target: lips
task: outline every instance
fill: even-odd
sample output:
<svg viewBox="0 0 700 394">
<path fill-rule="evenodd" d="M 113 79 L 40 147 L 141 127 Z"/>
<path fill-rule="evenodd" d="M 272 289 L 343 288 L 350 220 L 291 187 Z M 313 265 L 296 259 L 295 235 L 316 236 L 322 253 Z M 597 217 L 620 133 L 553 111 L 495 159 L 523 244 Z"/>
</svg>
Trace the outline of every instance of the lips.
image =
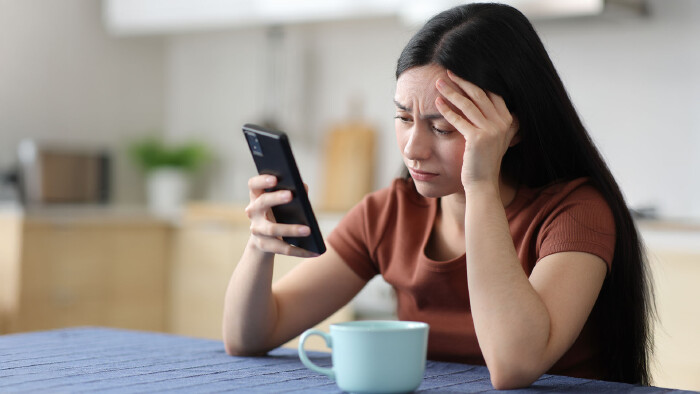
<svg viewBox="0 0 700 394">
<path fill-rule="evenodd" d="M 428 181 L 439 175 L 435 173 L 414 169 L 409 167 L 408 169 L 411 176 L 414 180 L 419 181 Z"/>
</svg>

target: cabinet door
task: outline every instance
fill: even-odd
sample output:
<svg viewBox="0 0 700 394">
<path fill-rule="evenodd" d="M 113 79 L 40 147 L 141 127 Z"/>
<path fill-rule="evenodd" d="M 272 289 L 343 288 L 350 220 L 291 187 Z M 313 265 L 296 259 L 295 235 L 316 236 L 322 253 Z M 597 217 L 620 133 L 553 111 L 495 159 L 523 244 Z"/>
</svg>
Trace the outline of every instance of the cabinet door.
<svg viewBox="0 0 700 394">
<path fill-rule="evenodd" d="M 161 331 L 165 329 L 166 275 L 168 229 L 164 224 L 144 225 L 134 225 L 118 223 L 69 222 L 65 223 L 29 223 L 23 231 L 20 303 L 14 327 L 15 331 L 37 330 L 71 326 L 96 325 Z"/>
<path fill-rule="evenodd" d="M 657 248 L 650 248 L 649 259 L 654 281 L 654 288 L 658 314 L 654 332 L 655 348 L 652 370 L 653 384 L 657 386 L 693 390 L 700 390 L 700 329 L 700 251 L 685 251 L 677 249 Z"/>
<path fill-rule="evenodd" d="M 249 238 L 249 224 L 240 207 L 237 214 L 222 214 L 193 216 L 184 221 L 175 238 L 176 242 L 172 271 L 170 327 L 173 333 L 184 335 L 218 339 L 222 337 L 221 331 L 225 292 L 230 278 Z M 273 281 L 284 275 L 298 263 L 299 259 L 285 256 L 276 256 Z M 327 331 L 330 322 L 345 321 L 352 319 L 351 308 L 347 306 L 318 326 Z M 319 338 L 319 343 L 314 343 L 315 337 L 309 345 L 309 349 L 328 350 Z M 292 341 L 287 346 L 295 346 L 296 342 Z"/>
<path fill-rule="evenodd" d="M 171 332 L 183 335 L 217 339 L 221 339 L 222 320 L 225 294 L 229 279 L 248 239 L 248 227 L 234 225 L 218 221 L 191 221 L 182 226 L 175 237 L 175 242 L 171 281 L 171 303 L 169 325 Z"/>
<path fill-rule="evenodd" d="M 166 225 L 144 225 L 146 226 L 114 227 L 109 229 L 107 237 L 109 241 L 105 258 L 107 267 L 105 282 L 104 295 L 108 312 L 104 317 L 106 325 L 110 326 L 153 331 L 167 331 L 167 319 L 169 264 L 171 241 L 171 231 Z"/>
<path fill-rule="evenodd" d="M 21 229 L 21 215 L 17 212 L 4 212 L 0 210 L 0 234 L 2 234 L 2 239 L 0 239 L 0 335 L 6 333 L 10 330 L 11 318 L 16 312 L 19 295 Z"/>
<path fill-rule="evenodd" d="M 90 231 L 71 225 L 30 225 L 25 227 L 23 239 L 22 254 L 21 294 L 17 326 L 18 331 L 45 329 L 78 325 L 99 324 L 103 322 L 105 298 L 102 290 L 106 280 L 106 270 L 105 253 L 107 242 L 95 231 Z"/>
</svg>

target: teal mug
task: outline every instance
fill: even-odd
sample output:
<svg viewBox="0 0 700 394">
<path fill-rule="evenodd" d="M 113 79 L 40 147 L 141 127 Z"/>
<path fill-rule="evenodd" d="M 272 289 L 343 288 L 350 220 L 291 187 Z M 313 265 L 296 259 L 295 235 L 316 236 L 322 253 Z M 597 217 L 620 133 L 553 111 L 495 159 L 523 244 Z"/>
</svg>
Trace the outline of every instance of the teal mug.
<svg viewBox="0 0 700 394">
<path fill-rule="evenodd" d="M 369 392 L 378 393 L 409 392 L 418 388 L 422 381 L 425 369 L 429 326 L 425 323 L 404 321 L 354 321 L 330 325 L 330 334 L 314 329 L 305 330 L 300 339 L 298 349 L 300 359 L 305 366 L 334 380 L 340 389 L 349 392 Z M 314 334 L 324 338 L 326 344 L 332 351 L 332 368 L 326 368 L 315 365 L 307 356 L 304 346 L 307 339 Z"/>
</svg>

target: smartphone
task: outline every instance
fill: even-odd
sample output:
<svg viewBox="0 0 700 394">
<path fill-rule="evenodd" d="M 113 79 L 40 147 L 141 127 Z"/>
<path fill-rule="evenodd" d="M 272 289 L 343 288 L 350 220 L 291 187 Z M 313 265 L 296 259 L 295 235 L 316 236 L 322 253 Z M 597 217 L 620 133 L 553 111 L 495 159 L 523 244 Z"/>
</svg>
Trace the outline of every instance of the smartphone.
<svg viewBox="0 0 700 394">
<path fill-rule="evenodd" d="M 320 254 L 325 252 L 326 248 L 291 149 L 288 137 L 284 132 L 266 129 L 260 126 L 249 124 L 245 124 L 242 129 L 259 174 L 274 175 L 277 179 L 277 185 L 265 191 L 288 190 L 292 192 L 293 199 L 288 203 L 272 207 L 273 216 L 278 223 L 307 225 L 311 230 L 311 234 L 306 237 L 283 237 L 284 241 L 292 245 Z"/>
</svg>

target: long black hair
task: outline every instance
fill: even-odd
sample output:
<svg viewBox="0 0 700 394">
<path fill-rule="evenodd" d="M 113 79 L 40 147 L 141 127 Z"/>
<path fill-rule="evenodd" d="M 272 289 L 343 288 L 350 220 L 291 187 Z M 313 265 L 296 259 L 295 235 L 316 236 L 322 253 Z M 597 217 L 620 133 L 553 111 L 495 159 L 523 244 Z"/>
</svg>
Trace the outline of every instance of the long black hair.
<svg viewBox="0 0 700 394">
<path fill-rule="evenodd" d="M 412 38 L 402 52 L 398 61 L 396 77 L 412 67 L 437 64 L 484 89 L 502 96 L 510 111 L 518 118 L 520 142 L 507 150 L 503 158 L 501 172 L 505 176 L 529 187 L 538 187 L 586 176 L 602 194 L 612 210 L 616 227 L 614 258 L 592 313 L 606 325 L 597 332 L 604 375 L 600 379 L 649 385 L 649 358 L 652 347 L 651 320 L 654 312 L 654 302 L 644 251 L 635 224 L 618 185 L 584 127 L 540 39 L 528 19 L 516 9 L 507 5 L 475 3 L 452 8 L 433 17 Z"/>
</svg>

